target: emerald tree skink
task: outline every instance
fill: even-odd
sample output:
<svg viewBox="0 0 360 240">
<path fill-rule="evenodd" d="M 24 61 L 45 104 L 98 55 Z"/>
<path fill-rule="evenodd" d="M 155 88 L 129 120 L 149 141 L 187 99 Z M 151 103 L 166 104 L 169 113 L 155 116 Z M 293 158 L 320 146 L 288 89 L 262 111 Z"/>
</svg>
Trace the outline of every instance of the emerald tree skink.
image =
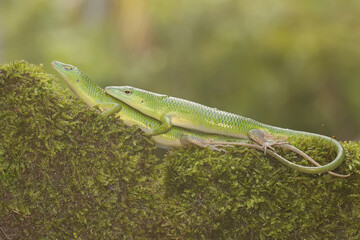
<svg viewBox="0 0 360 240">
<path fill-rule="evenodd" d="M 160 126 L 160 122 L 143 114 L 123 103 L 117 99 L 105 94 L 104 90 L 98 86 L 77 68 L 74 66 L 55 61 L 51 64 L 57 72 L 61 75 L 72 91 L 90 107 L 97 107 L 102 111 L 102 115 L 106 116 L 114 113 L 123 120 L 125 124 L 129 126 L 136 125 L 142 129 L 147 131 Z M 214 141 L 219 142 L 220 146 L 224 146 L 224 144 L 244 146 L 261 150 L 261 146 L 244 142 L 245 140 L 222 136 L 190 131 L 190 130 L 175 127 L 168 131 L 167 133 L 152 137 L 157 144 L 161 147 L 183 147 L 190 144 L 194 144 L 203 147 L 209 147 L 214 150 L 219 150 L 214 142 Z M 291 162 L 283 158 L 274 152 L 270 151 L 267 153 L 288 167 L 304 172 L 308 172 L 309 167 L 305 167 Z M 299 150 L 285 144 L 284 147 L 299 154 L 310 161 L 317 166 L 321 165 Z M 329 174 L 339 177 L 348 177 L 345 175 L 337 174 L 329 171 Z"/>
<path fill-rule="evenodd" d="M 106 94 L 104 90 L 92 81 L 81 71 L 76 67 L 69 64 L 62 63 L 57 61 L 53 61 L 52 66 L 63 78 L 72 91 L 90 107 L 97 107 L 102 111 L 102 115 L 107 116 L 113 114 L 122 119 L 125 125 L 130 126 L 136 125 L 146 132 L 161 125 L 159 121 L 147 116 L 123 103 L 117 99 Z M 211 149 L 215 144 L 210 145 L 212 141 L 223 141 L 221 142 L 235 141 L 241 143 L 246 143 L 246 140 L 230 138 L 203 133 L 199 133 L 176 127 L 165 134 L 152 137 L 157 144 L 161 147 L 182 147 L 190 143 L 196 144 L 203 147 L 208 146 L 208 144 Z"/>
<path fill-rule="evenodd" d="M 159 94 L 128 86 L 120 87 L 114 86 L 105 88 L 106 93 L 124 102 L 130 106 L 149 116 L 161 121 L 162 125 L 152 131 L 153 135 L 164 133 L 173 128 L 172 125 L 213 134 L 219 134 L 232 137 L 246 139 L 250 139 L 262 145 L 265 149 L 278 144 L 282 144 L 284 140 L 291 136 L 302 136 L 302 135 L 321 138 L 328 142 L 335 148 L 337 155 L 333 161 L 319 168 L 308 168 L 307 172 L 312 173 L 317 173 L 331 171 L 340 165 L 343 161 L 345 156 L 344 151 L 339 142 L 329 137 L 317 134 L 281 128 L 268 125 L 261 123 L 249 118 L 208 107 L 197 103 L 186 100 Z"/>
</svg>

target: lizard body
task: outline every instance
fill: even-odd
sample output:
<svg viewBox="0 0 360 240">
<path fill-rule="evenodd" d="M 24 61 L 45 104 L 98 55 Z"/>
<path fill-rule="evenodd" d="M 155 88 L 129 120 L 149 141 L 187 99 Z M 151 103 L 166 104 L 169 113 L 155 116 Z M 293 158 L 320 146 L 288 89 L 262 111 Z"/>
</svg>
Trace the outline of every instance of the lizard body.
<svg viewBox="0 0 360 240">
<path fill-rule="evenodd" d="M 318 134 L 292 130 L 273 126 L 261 123 L 249 118 L 208 107 L 194 102 L 182 99 L 159 94 L 136 88 L 127 86 L 113 86 L 105 88 L 106 93 L 122 101 L 141 112 L 162 122 L 161 126 L 152 130 L 150 134 L 155 135 L 164 133 L 176 126 L 211 134 L 219 134 L 236 138 L 246 139 L 250 139 L 262 145 L 265 149 L 279 144 L 283 144 L 285 140 L 292 136 L 309 136 L 323 139 L 330 143 L 337 153 L 336 159 L 320 168 L 309 169 L 309 172 L 324 172 L 332 170 L 339 166 L 343 161 L 345 156 L 343 148 L 338 141 L 329 137 Z"/>
</svg>

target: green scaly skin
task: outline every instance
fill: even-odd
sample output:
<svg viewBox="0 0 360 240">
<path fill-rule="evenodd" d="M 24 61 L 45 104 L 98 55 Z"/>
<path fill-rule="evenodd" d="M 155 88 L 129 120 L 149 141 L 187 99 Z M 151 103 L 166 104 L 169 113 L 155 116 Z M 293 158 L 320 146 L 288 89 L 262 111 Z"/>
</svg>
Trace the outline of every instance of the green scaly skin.
<svg viewBox="0 0 360 240">
<path fill-rule="evenodd" d="M 330 163 L 320 167 L 307 167 L 291 166 L 296 170 L 308 173 L 322 173 L 330 171 L 338 167 L 343 161 L 345 156 L 343 148 L 339 142 L 329 137 L 317 134 L 281 128 L 268 125 L 261 123 L 249 118 L 208 107 L 197 103 L 186 100 L 159 94 L 127 86 L 121 87 L 116 86 L 105 88 L 106 93 L 118 99 L 141 112 L 162 122 L 161 126 L 151 131 L 152 135 L 160 134 L 172 129 L 172 125 L 185 128 L 213 134 L 219 134 L 236 138 L 251 139 L 259 143 L 266 148 L 271 148 L 271 146 L 284 143 L 276 140 L 285 140 L 289 137 L 294 136 L 302 136 L 302 135 L 321 138 L 330 143 L 337 153 L 336 158 Z"/>
<path fill-rule="evenodd" d="M 111 95 L 106 94 L 104 90 L 92 81 L 76 67 L 71 65 L 62 63 L 57 61 L 53 61 L 52 66 L 63 78 L 72 91 L 91 108 L 97 107 L 102 111 L 105 116 L 112 114 L 114 114 L 123 120 L 125 125 L 130 126 L 136 125 L 146 132 L 161 125 L 159 121 L 149 117 L 130 107 L 117 99 L 110 96 Z M 189 144 L 206 145 L 212 141 L 226 141 L 247 142 L 247 141 L 236 139 L 223 137 L 204 133 L 197 133 L 181 128 L 175 127 L 165 134 L 152 137 L 158 146 L 166 148 L 173 147 L 183 147 Z"/>
<path fill-rule="evenodd" d="M 79 70 L 74 66 L 55 61 L 52 64 L 53 68 L 61 75 L 72 91 L 90 107 L 97 107 L 101 110 L 103 115 L 115 114 L 123 120 L 125 124 L 129 126 L 136 125 L 142 129 L 147 131 L 160 126 L 161 123 L 143 114 L 123 103 L 117 99 L 105 94 L 104 90 L 98 86 Z M 221 142 L 220 146 L 233 145 L 238 145 L 262 150 L 262 146 L 246 143 L 244 142 L 245 140 L 226 137 L 225 136 L 194 132 L 185 129 L 174 127 L 165 134 L 152 137 L 157 144 L 161 147 L 183 147 L 190 144 L 194 144 L 203 147 L 209 147 L 214 150 L 222 150 L 211 142 Z M 290 168 L 300 168 L 300 170 L 305 167 L 293 163 L 283 158 L 274 152 L 268 150 L 268 154 Z M 321 166 L 316 162 L 299 150 L 295 149 L 290 149 L 306 158 L 317 166 Z M 329 172 L 331 174 L 338 177 L 342 177 L 347 176 Z"/>
</svg>

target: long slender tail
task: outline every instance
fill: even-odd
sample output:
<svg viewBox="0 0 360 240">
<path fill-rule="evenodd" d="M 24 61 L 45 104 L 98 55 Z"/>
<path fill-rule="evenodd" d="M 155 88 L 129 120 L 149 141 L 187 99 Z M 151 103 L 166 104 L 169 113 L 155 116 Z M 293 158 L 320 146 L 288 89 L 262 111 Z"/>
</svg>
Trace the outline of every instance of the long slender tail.
<svg viewBox="0 0 360 240">
<path fill-rule="evenodd" d="M 310 137 L 322 139 L 329 143 L 334 150 L 336 151 L 337 155 L 334 160 L 327 164 L 320 167 L 308 167 L 304 166 L 300 167 L 296 164 L 284 163 L 286 165 L 296 170 L 306 173 L 310 173 L 314 174 L 319 173 L 323 173 L 331 171 L 338 167 L 344 161 L 345 157 L 345 153 L 343 148 L 341 144 L 336 140 L 332 138 L 323 135 L 312 133 L 300 131 L 289 130 L 285 129 L 280 129 L 287 132 L 287 135 L 296 136 L 308 136 Z"/>
<path fill-rule="evenodd" d="M 310 168 L 304 168 L 306 169 L 311 173 L 320 173 L 327 172 L 333 170 L 339 166 L 341 165 L 345 158 L 345 152 L 341 144 L 336 140 L 332 138 L 323 135 L 305 132 L 299 132 L 306 136 L 309 136 L 322 139 L 331 144 L 331 147 L 334 147 L 335 152 L 336 150 L 337 155 L 334 160 L 327 164 L 320 167 Z"/>
<path fill-rule="evenodd" d="M 337 154 L 334 160 L 327 164 L 319 167 L 309 167 L 303 166 L 299 167 L 299 165 L 288 162 L 284 162 L 282 163 L 292 168 L 301 172 L 313 174 L 319 173 L 323 173 L 331 171 L 341 165 L 345 158 L 345 152 L 342 146 L 338 141 L 333 138 L 319 134 L 302 131 L 287 129 L 264 124 L 260 124 L 262 128 L 270 132 L 271 135 L 278 136 L 287 136 L 285 137 L 293 136 L 297 137 L 304 136 L 308 136 L 312 138 L 316 138 L 325 140 L 330 146 L 332 148 L 336 151 Z"/>
</svg>

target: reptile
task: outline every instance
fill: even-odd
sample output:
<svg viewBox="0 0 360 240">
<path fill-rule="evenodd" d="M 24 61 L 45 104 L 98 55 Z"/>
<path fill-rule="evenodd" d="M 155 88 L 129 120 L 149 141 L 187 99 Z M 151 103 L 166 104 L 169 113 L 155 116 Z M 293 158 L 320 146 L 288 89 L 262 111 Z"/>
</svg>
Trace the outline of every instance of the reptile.
<svg viewBox="0 0 360 240">
<path fill-rule="evenodd" d="M 81 71 L 77 67 L 56 61 L 52 61 L 52 66 L 62 77 L 73 92 L 90 107 L 95 107 L 99 108 L 103 116 L 107 116 L 113 114 L 122 119 L 125 125 L 130 126 L 136 125 L 147 132 L 154 128 L 160 127 L 161 123 L 153 118 L 149 117 L 130 107 L 117 99 L 106 94 L 104 90 L 91 80 Z M 178 127 L 172 127 L 167 133 L 158 135 L 152 137 L 156 144 L 160 147 L 183 147 L 192 144 L 202 147 L 209 147 L 213 150 L 220 150 L 217 146 L 238 145 L 263 150 L 261 146 L 248 143 L 247 139 L 240 139 L 218 135 L 196 132 Z M 271 150 L 267 153 L 285 165 L 298 171 L 307 172 L 310 167 L 306 167 L 290 162 Z M 299 154 L 320 168 L 321 165 L 301 151 L 294 147 L 284 144 L 283 147 L 295 152 Z M 347 175 L 342 175 L 329 171 L 328 173 L 338 177 L 347 177 Z"/>
<path fill-rule="evenodd" d="M 190 101 L 165 95 L 159 94 L 136 88 L 127 86 L 110 86 L 105 88 L 106 93 L 118 99 L 132 107 L 149 116 L 161 121 L 162 125 L 150 131 L 151 136 L 165 133 L 175 126 L 211 134 L 218 134 L 231 137 L 245 139 L 249 139 L 259 144 L 265 149 L 273 149 L 272 146 L 283 145 L 285 140 L 293 136 L 307 136 L 320 138 L 330 143 L 332 148 L 335 148 L 337 155 L 333 161 L 321 167 L 308 167 L 305 171 L 309 173 L 318 173 L 331 171 L 336 168 L 343 162 L 345 155 L 343 148 L 339 142 L 332 138 L 318 134 L 281 128 L 261 123 L 249 118 L 244 117 L 236 114 L 226 112 Z"/>
<path fill-rule="evenodd" d="M 108 116 L 114 114 L 122 120 L 126 126 L 131 126 L 135 125 L 146 132 L 161 125 L 159 121 L 147 116 L 132 108 L 115 98 L 105 93 L 104 89 L 103 89 L 90 79 L 81 71 L 77 67 L 57 61 L 53 61 L 52 66 L 62 77 L 73 93 L 87 105 L 92 108 L 95 107 L 102 111 L 102 116 Z M 195 144 L 204 147 L 208 146 L 214 150 L 220 150 L 215 147 L 221 144 L 210 144 L 211 141 L 226 141 L 235 140 L 232 138 L 226 138 L 214 135 L 203 133 L 198 133 L 177 127 L 175 127 L 165 134 L 158 135 L 152 137 L 155 142 L 158 146 L 163 148 L 178 147 L 183 147 L 189 144 Z M 247 141 L 235 139 L 239 143 L 246 143 Z"/>
</svg>

